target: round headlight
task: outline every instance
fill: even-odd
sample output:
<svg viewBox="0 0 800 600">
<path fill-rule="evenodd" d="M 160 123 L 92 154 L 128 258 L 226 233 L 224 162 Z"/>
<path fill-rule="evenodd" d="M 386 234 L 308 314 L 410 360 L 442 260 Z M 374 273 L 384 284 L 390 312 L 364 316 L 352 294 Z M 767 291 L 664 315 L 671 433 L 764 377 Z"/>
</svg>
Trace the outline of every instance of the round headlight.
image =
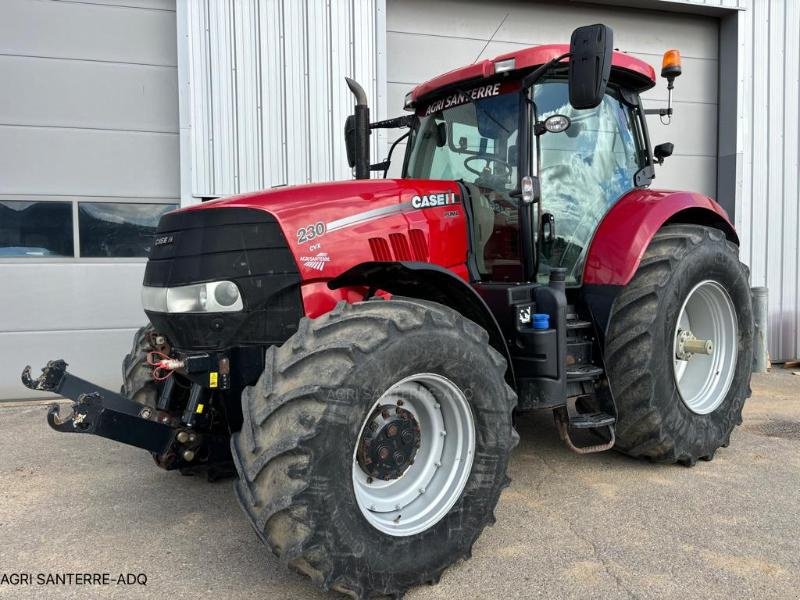
<svg viewBox="0 0 800 600">
<path fill-rule="evenodd" d="M 222 282 L 217 285 L 214 291 L 214 296 L 217 302 L 222 306 L 231 306 L 239 299 L 239 292 L 237 287 L 234 283 L 225 281 L 227 282 Z"/>
</svg>

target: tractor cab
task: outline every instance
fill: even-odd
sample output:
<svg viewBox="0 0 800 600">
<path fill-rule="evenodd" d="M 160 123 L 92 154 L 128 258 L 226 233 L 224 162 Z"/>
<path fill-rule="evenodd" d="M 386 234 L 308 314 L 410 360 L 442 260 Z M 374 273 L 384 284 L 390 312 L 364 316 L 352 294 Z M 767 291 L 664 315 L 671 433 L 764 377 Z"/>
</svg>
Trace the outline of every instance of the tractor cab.
<svg viewBox="0 0 800 600">
<path fill-rule="evenodd" d="M 567 285 L 580 285 L 588 246 L 599 223 L 610 207 L 629 190 L 648 185 L 655 174 L 639 93 L 655 85 L 653 68 L 619 51 L 612 54 L 607 75 L 591 73 L 593 80 L 606 78 L 608 82 L 590 101 L 571 103 L 570 71 L 574 62 L 563 60 L 571 48 L 563 44 L 525 49 L 453 71 L 413 89 L 406 101 L 415 114 L 403 167 L 403 178 L 460 181 L 470 201 L 474 264 L 480 281 L 547 281 L 552 269 L 565 269 Z M 526 204 L 522 193 L 523 180 L 536 191 Z"/>
</svg>

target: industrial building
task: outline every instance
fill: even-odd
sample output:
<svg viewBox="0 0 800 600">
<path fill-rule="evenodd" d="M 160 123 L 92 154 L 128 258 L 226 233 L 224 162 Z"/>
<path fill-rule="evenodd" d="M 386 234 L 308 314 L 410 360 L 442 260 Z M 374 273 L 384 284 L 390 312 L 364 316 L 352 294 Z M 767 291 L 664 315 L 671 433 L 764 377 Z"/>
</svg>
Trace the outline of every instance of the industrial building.
<svg viewBox="0 0 800 600">
<path fill-rule="evenodd" d="M 751 269 L 752 285 L 769 287 L 769 351 L 776 362 L 800 355 L 800 276 L 798 158 L 800 145 L 800 0 L 597 0 L 593 1 L 459 0 L 5 0 L 0 8 L 0 185 L 0 399 L 27 397 L 18 379 L 23 366 L 63 356 L 72 371 L 113 389 L 120 384 L 120 363 L 135 330 L 146 321 L 140 305 L 140 285 L 152 233 L 163 212 L 210 198 L 280 185 L 349 178 L 342 131 L 353 102 L 343 77 L 355 77 L 367 90 L 374 120 L 401 115 L 405 93 L 418 83 L 446 70 L 524 46 L 566 42 L 576 25 L 602 22 L 614 28 L 615 46 L 658 66 L 664 49 L 680 48 L 684 65 L 674 93 L 675 114 L 670 125 L 648 119 L 653 143 L 674 142 L 676 151 L 656 172 L 655 187 L 695 190 L 717 198 L 732 217 L 741 237 L 741 256 Z M 643 96 L 650 107 L 665 105 L 667 85 L 662 81 Z M 376 134 L 372 156 L 383 158 L 391 140 Z M 397 147 L 390 175 L 399 173 L 403 147 Z"/>
</svg>

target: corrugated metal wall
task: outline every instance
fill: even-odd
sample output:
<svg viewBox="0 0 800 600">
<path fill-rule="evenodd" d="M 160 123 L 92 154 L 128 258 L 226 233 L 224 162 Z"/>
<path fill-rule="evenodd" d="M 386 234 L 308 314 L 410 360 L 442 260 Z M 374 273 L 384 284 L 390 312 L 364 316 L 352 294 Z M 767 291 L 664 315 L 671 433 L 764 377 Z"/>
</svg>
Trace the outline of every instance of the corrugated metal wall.
<svg viewBox="0 0 800 600">
<path fill-rule="evenodd" d="M 800 97 L 800 0 L 750 0 L 748 10 L 739 14 L 739 123 L 737 145 L 743 153 L 737 175 L 740 192 L 737 196 L 736 225 L 741 234 L 743 260 L 750 265 L 753 286 L 768 286 L 770 297 L 770 353 L 773 360 L 793 359 L 800 355 L 800 324 L 798 317 L 800 306 L 800 247 L 797 240 L 800 233 L 800 192 L 798 188 L 800 141 Z"/>
<path fill-rule="evenodd" d="M 351 174 L 346 162 L 343 134 L 344 119 L 353 111 L 353 98 L 345 85 L 344 76 L 353 77 L 364 86 L 371 104 L 373 121 L 385 116 L 385 0 L 189 0 L 182 8 L 188 50 L 182 82 L 187 86 L 189 99 L 184 105 L 189 117 L 180 119 L 189 129 L 187 158 L 182 161 L 182 168 L 191 168 L 191 195 L 183 191 L 184 201 L 190 195 L 196 197 L 222 196 L 280 185 L 349 178 Z M 374 135 L 373 154 L 379 159 L 383 137 Z"/>
</svg>

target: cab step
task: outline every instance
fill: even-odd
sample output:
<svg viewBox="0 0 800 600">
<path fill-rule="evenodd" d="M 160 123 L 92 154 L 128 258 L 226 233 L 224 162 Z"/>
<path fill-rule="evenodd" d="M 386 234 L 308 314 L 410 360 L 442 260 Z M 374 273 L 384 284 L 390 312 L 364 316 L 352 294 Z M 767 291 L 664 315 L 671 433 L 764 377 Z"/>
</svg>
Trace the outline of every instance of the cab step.
<svg viewBox="0 0 800 600">
<path fill-rule="evenodd" d="M 579 413 L 569 416 L 568 424 L 570 428 L 577 429 L 590 429 L 608 427 L 614 425 L 616 420 L 614 416 L 603 412 L 595 412 L 591 413 Z"/>
<path fill-rule="evenodd" d="M 554 410 L 554 419 L 561 438 L 569 449 L 579 454 L 597 453 L 611 449 L 615 443 L 615 424 L 616 420 L 614 416 L 604 412 L 578 412 L 577 403 L 581 396 L 569 398 L 566 405 Z M 571 437 L 570 430 L 580 430 L 584 431 L 595 430 L 599 433 L 605 432 L 608 441 L 599 444 L 584 446 L 578 446 Z"/>
<path fill-rule="evenodd" d="M 568 319 L 566 325 L 568 330 L 575 330 L 588 329 L 592 328 L 592 323 L 588 321 L 577 319 L 572 320 Z"/>
<path fill-rule="evenodd" d="M 567 382 L 579 382 L 596 380 L 603 375 L 603 369 L 591 364 L 580 364 L 567 367 Z"/>
</svg>

